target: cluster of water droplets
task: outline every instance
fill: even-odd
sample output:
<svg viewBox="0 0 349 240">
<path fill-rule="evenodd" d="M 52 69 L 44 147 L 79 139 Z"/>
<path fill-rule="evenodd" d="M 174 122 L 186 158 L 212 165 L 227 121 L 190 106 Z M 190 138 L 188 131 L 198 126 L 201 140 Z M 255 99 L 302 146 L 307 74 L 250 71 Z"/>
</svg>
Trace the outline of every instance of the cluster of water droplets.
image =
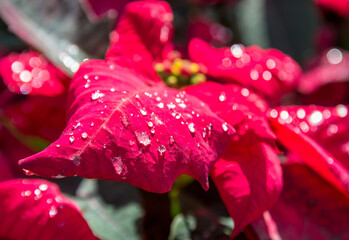
<svg viewBox="0 0 349 240">
<path fill-rule="evenodd" d="M 327 120 L 334 117 L 341 118 L 347 117 L 348 113 L 347 107 L 343 105 L 337 105 L 335 108 L 331 109 L 330 108 L 318 109 L 309 110 L 301 107 L 296 110 L 278 109 L 272 109 L 269 113 L 270 117 L 278 120 L 279 124 L 291 124 L 295 127 L 296 131 L 301 131 L 304 133 L 308 133 L 315 132 Z M 327 128 L 327 135 L 330 136 L 338 132 L 338 126 L 334 124 L 330 124 Z"/>
<path fill-rule="evenodd" d="M 29 53 L 23 53 L 19 55 L 18 59 L 11 64 L 12 78 L 15 82 L 19 88 L 22 94 L 29 94 L 33 89 L 42 87 L 42 85 L 46 83 L 51 77 L 50 73 L 47 69 L 48 63 L 43 57 L 39 55 L 28 58 L 31 54 Z M 11 84 L 8 86 L 11 88 Z"/>
<path fill-rule="evenodd" d="M 222 59 L 221 65 L 225 68 L 247 68 L 251 70 L 249 76 L 251 80 L 255 81 L 259 80 L 270 81 L 273 77 L 273 72 L 276 72 L 275 69 L 278 69 L 277 73 L 275 77 L 282 81 L 286 84 L 292 83 L 294 71 L 298 68 L 290 57 L 286 56 L 281 60 L 275 57 L 271 56 L 266 60 L 264 60 L 263 55 L 264 55 L 263 50 L 254 50 L 247 48 L 241 44 L 234 44 L 224 52 L 224 56 Z"/>
</svg>

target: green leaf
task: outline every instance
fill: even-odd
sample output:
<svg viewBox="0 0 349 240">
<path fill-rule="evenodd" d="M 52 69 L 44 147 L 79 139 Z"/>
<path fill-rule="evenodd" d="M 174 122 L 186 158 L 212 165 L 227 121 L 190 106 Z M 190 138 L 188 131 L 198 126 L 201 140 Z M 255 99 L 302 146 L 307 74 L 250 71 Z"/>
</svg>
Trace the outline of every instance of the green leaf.
<svg viewBox="0 0 349 240">
<path fill-rule="evenodd" d="M 91 179 L 84 179 L 77 190 L 77 196 L 68 196 L 78 204 L 84 217 L 97 237 L 103 240 L 136 240 L 141 239 L 138 233 L 138 221 L 142 218 L 143 214 L 142 208 L 134 197 L 137 189 L 130 185 L 117 182 L 110 182 Z M 102 195 L 103 190 L 109 191 L 115 200 L 116 204 L 108 203 L 106 201 L 111 201 L 112 199 Z M 126 201 L 118 202 L 118 198 L 125 198 L 125 196 L 132 196 Z"/>
<path fill-rule="evenodd" d="M 0 14 L 11 30 L 26 42 L 43 53 L 54 63 L 62 68 L 68 75 L 72 75 L 78 68 L 80 62 L 88 58 L 98 58 L 103 56 L 108 45 L 111 25 L 108 21 L 94 23 L 90 22 L 82 8 L 79 1 L 59 0 L 33 0 L 29 1 L 23 0 L 0 0 Z"/>
</svg>

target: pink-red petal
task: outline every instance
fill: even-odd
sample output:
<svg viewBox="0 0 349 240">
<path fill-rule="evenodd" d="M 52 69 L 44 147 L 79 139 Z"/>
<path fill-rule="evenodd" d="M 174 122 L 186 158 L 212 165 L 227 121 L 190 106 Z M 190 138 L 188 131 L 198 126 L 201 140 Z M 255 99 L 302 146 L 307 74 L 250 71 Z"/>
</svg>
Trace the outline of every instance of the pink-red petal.
<svg viewBox="0 0 349 240">
<path fill-rule="evenodd" d="M 235 145 L 240 145 L 243 147 L 254 144 L 261 141 L 267 142 L 273 144 L 276 137 L 270 127 L 265 114 L 268 108 L 267 104 L 264 100 L 254 93 L 246 88 L 233 84 L 227 84 L 225 85 L 212 82 L 205 82 L 207 83 L 188 87 L 184 90 L 189 94 L 197 97 L 208 105 L 214 113 L 231 125 L 237 130 L 237 134 L 233 138 Z"/>
<path fill-rule="evenodd" d="M 226 124 L 211 111 L 208 106 L 196 98 L 178 90 L 168 88 L 161 85 L 149 87 L 142 81 L 142 76 L 132 70 L 116 65 L 110 65 L 104 61 L 95 60 L 83 63 L 73 79 L 70 88 L 70 116 L 67 126 L 59 139 L 43 151 L 20 162 L 21 166 L 41 176 L 50 177 L 79 175 L 88 178 L 97 178 L 109 180 L 124 181 L 151 192 L 165 192 L 170 190 L 173 181 L 182 174 L 187 174 L 192 176 L 200 182 L 204 188 L 208 188 L 207 176 L 212 166 L 224 151 L 234 130 L 230 125 Z"/>
<path fill-rule="evenodd" d="M 345 152 L 348 140 L 348 125 L 347 106 L 341 105 L 331 108 L 327 108 L 314 106 L 288 107 L 281 107 L 270 111 L 270 123 L 276 134 L 278 139 L 283 146 L 292 153 L 297 154 L 301 159 L 305 163 L 321 176 L 334 186 L 345 195 L 349 197 L 349 172 L 348 153 Z M 332 142 L 326 138 L 336 140 Z M 345 150 L 342 154 L 338 152 Z"/>
<path fill-rule="evenodd" d="M 17 240 L 24 239 L 32 240 L 57 239 L 96 239 L 88 225 L 75 205 L 68 199 L 62 195 L 56 185 L 47 181 L 41 180 L 19 180 L 7 181 L 0 183 L 0 201 L 1 205 L 0 210 L 1 215 L 0 224 L 0 238 Z"/>
<path fill-rule="evenodd" d="M 278 101 L 281 96 L 285 93 L 295 89 L 302 73 L 300 66 L 290 57 L 275 49 L 263 50 L 257 46 L 245 47 L 240 44 L 235 44 L 230 48 L 223 48 L 217 49 L 212 47 L 203 41 L 198 39 L 194 39 L 190 42 L 188 51 L 191 59 L 196 62 L 203 64 L 207 68 L 208 74 L 220 81 L 228 83 L 237 83 L 245 87 L 250 88 L 263 95 L 267 98 L 274 101 Z"/>
<path fill-rule="evenodd" d="M 234 230 L 232 236 L 236 236 L 242 229 L 255 220 L 265 211 L 272 207 L 278 198 L 282 188 L 282 174 L 279 160 L 275 152 L 269 145 L 262 143 L 258 143 L 250 147 L 244 148 L 230 146 L 227 151 L 217 163 L 213 167 L 211 173 L 212 178 L 216 185 L 224 203 L 234 221 Z"/>
<path fill-rule="evenodd" d="M 172 46 L 171 42 L 173 33 L 173 14 L 170 6 L 167 2 L 157 1 L 138 1 L 127 4 L 114 32 L 111 33 L 111 43 L 106 55 L 106 59 L 109 60 L 122 59 L 123 65 L 132 67 L 149 76 L 148 84 L 161 81 L 153 67 L 153 62 L 157 60 L 161 60 L 166 53 L 168 48 Z"/>
</svg>

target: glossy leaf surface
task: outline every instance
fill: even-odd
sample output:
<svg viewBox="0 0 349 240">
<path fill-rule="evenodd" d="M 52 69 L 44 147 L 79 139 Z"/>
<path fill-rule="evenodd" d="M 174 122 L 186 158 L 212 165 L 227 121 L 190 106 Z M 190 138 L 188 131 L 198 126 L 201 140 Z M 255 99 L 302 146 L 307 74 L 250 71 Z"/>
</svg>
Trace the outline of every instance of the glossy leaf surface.
<svg viewBox="0 0 349 240">
<path fill-rule="evenodd" d="M 281 192 L 282 186 L 282 175 L 279 160 L 274 150 L 268 144 L 260 143 L 247 148 L 235 148 L 231 145 L 227 151 L 217 163 L 212 167 L 211 175 L 216 185 L 224 203 L 227 208 L 230 215 L 233 219 L 235 226 L 232 236 L 236 236 L 243 228 L 256 219 L 265 211 L 272 207 L 277 200 Z"/>
<path fill-rule="evenodd" d="M 159 192 L 165 192 L 170 189 L 173 181 L 182 174 L 191 175 L 201 183 L 204 189 L 208 188 L 208 173 L 211 167 L 226 148 L 234 129 L 216 116 L 207 105 L 186 93 L 159 85 L 152 87 L 147 86 L 142 76 L 132 70 L 102 61 L 89 61 L 82 64 L 78 72 L 73 79 L 70 88 L 70 103 L 69 120 L 67 126 L 59 139 L 42 152 L 21 161 L 21 166 L 41 176 L 54 177 L 77 175 L 88 178 L 97 178 L 109 180 L 124 181 L 148 191 Z"/>
<path fill-rule="evenodd" d="M 264 141 L 268 142 L 272 144 L 275 138 L 275 135 L 270 127 L 265 114 L 268 108 L 268 106 L 266 102 L 256 94 L 246 88 L 233 84 L 225 84 L 225 85 L 212 82 L 209 82 L 199 85 L 186 88 L 186 92 L 197 97 L 209 105 L 212 111 L 228 123 L 236 128 L 237 133 L 233 138 L 235 145 L 240 145 L 244 147 L 247 145 L 252 145 L 257 142 Z"/>
<path fill-rule="evenodd" d="M 4 239 L 12 239 L 16 240 L 23 239 L 61 239 L 65 238 L 82 239 L 96 239 L 87 224 L 74 204 L 60 193 L 57 186 L 47 181 L 30 179 L 26 180 L 13 180 L 0 183 L 0 199 L 1 205 L 0 212 L 2 217 L 0 221 L 0 237 Z"/>
<path fill-rule="evenodd" d="M 347 107 L 343 105 L 338 105 L 337 107 L 329 108 L 313 106 L 303 106 L 281 107 L 270 111 L 270 122 L 279 140 L 286 149 L 293 153 L 297 154 L 302 160 L 305 163 L 321 176 L 333 185 L 344 194 L 348 197 L 348 182 L 349 176 L 348 165 L 348 153 L 347 149 L 348 141 L 348 122 Z"/>
<path fill-rule="evenodd" d="M 220 81 L 228 83 L 237 83 L 245 87 L 250 88 L 270 99 L 277 100 L 283 94 L 294 89 L 298 82 L 301 72 L 299 65 L 290 57 L 275 49 L 270 49 L 264 50 L 257 46 L 244 47 L 242 44 L 233 44 L 230 48 L 223 48 L 217 49 L 212 47 L 203 41 L 198 39 L 193 39 L 189 45 L 189 54 L 191 59 L 206 66 L 209 75 L 216 78 Z"/>
</svg>

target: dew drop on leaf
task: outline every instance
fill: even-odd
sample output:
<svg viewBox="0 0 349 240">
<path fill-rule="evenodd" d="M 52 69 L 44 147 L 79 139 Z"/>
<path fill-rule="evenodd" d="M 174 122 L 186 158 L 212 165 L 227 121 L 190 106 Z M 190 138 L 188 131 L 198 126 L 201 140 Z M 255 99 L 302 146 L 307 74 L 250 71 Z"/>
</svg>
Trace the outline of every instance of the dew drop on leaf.
<svg viewBox="0 0 349 240">
<path fill-rule="evenodd" d="M 75 140 L 74 136 L 70 136 L 69 139 L 70 144 L 73 144 Z"/>
<path fill-rule="evenodd" d="M 194 123 L 189 123 L 188 126 L 188 128 L 191 133 L 195 133 L 195 127 Z"/>
<path fill-rule="evenodd" d="M 81 134 L 81 136 L 82 140 L 86 140 L 88 136 L 89 135 L 85 132 Z"/>
<path fill-rule="evenodd" d="M 166 147 L 163 145 L 159 145 L 158 150 L 158 151 L 161 157 L 162 156 L 163 156 L 166 150 Z"/>
<path fill-rule="evenodd" d="M 148 146 L 151 142 L 151 141 L 147 133 L 145 132 L 137 132 L 135 133 L 137 138 L 138 142 L 144 146 Z"/>
<path fill-rule="evenodd" d="M 169 139 L 169 143 L 171 147 L 175 142 L 175 140 L 173 136 L 170 136 Z"/>
</svg>

